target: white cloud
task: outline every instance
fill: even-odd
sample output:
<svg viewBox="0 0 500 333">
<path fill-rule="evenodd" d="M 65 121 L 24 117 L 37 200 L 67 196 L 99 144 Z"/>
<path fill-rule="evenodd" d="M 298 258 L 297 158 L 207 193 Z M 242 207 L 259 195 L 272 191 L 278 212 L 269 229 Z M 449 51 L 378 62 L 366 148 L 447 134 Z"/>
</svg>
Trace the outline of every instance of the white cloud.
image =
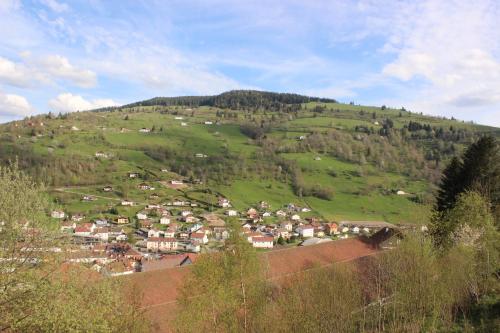
<svg viewBox="0 0 500 333">
<path fill-rule="evenodd" d="M 105 107 L 114 106 L 119 105 L 111 99 L 99 99 L 87 100 L 79 95 L 74 95 L 70 93 L 61 93 L 56 98 L 49 100 L 49 107 L 57 112 L 68 112 L 81 111 L 95 109 Z"/>
<path fill-rule="evenodd" d="M 90 88 L 96 85 L 97 81 L 97 77 L 94 72 L 86 69 L 81 69 L 74 66 L 70 63 L 68 59 L 59 55 L 52 55 L 37 57 L 33 57 L 27 52 L 21 54 L 23 62 L 15 62 L 0 56 L 0 82 L 19 87 L 27 87 L 35 85 L 37 83 L 42 83 L 46 84 L 60 80 L 64 80 L 70 82 L 75 85 L 84 88 Z"/>
<path fill-rule="evenodd" d="M 53 11 L 57 13 L 61 13 L 67 11 L 69 8 L 69 6 L 65 3 L 58 2 L 57 0 L 41 0 L 42 3 Z"/>
<path fill-rule="evenodd" d="M 25 87 L 30 85 L 30 79 L 32 79 L 32 73 L 22 64 L 17 64 L 7 59 L 0 56 L 0 82 L 19 87 Z"/>
<path fill-rule="evenodd" d="M 30 115 L 34 112 L 33 108 L 27 100 L 22 96 L 14 94 L 5 94 L 0 91 L 0 116 L 4 117 L 9 116 L 15 116 L 13 117 L 22 116 L 26 116 Z"/>
<path fill-rule="evenodd" d="M 500 15 L 500 7 L 496 1 L 481 0 L 473 2 L 453 1 L 422 1 L 414 10 L 420 15 L 402 11 L 397 14 L 400 18 L 391 31 L 384 51 L 396 53 L 396 58 L 381 70 L 384 75 L 406 82 L 422 81 L 417 90 L 412 85 L 401 99 L 407 99 L 405 105 L 427 108 L 419 111 L 452 115 L 457 112 L 469 119 L 474 119 L 479 108 L 500 108 L 500 31 L 497 26 Z M 498 114 L 490 111 L 492 118 L 486 122 L 499 124 Z"/>
</svg>

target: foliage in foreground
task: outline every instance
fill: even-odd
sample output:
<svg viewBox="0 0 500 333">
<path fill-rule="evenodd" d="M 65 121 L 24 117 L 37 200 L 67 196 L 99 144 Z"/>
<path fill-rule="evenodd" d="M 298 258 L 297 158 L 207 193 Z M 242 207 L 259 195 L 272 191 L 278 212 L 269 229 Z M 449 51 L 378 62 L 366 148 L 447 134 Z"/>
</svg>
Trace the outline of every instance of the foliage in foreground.
<svg viewBox="0 0 500 333">
<path fill-rule="evenodd" d="M 486 315 L 499 305 L 490 299 L 496 299 L 500 285 L 497 274 L 499 267 L 499 235 L 492 226 L 492 218 L 487 201 L 476 192 L 464 193 L 447 217 L 460 227 L 453 234 L 453 240 L 447 248 L 435 247 L 432 237 L 420 234 L 408 234 L 396 249 L 354 264 L 341 264 L 300 273 L 286 281 L 275 284 L 258 277 L 264 276 L 263 267 L 258 265 L 246 266 L 257 259 L 248 244 L 238 243 L 242 250 L 237 257 L 229 248 L 219 256 L 205 256 L 200 263 L 195 264 L 193 275 L 185 287 L 185 292 L 180 305 L 177 330 L 181 332 L 206 331 L 231 332 L 382 332 L 426 332 L 466 330 L 486 333 L 499 324 L 498 318 Z M 470 225 L 472 230 L 481 230 L 480 236 L 471 241 L 464 230 L 464 225 Z M 242 266 L 249 275 L 242 280 L 238 275 Z M 245 295 L 242 290 L 243 285 L 253 292 Z"/>
<path fill-rule="evenodd" d="M 23 174 L 15 165 L 0 168 L 0 331 L 21 332 L 139 332 L 147 330 L 142 314 L 138 309 L 138 296 L 128 301 L 122 293 L 122 286 L 118 281 L 103 279 L 85 268 L 64 264 L 63 257 L 67 245 L 50 224 L 47 218 L 50 208 L 43 192 L 43 188 L 33 182 L 31 178 Z"/>
</svg>

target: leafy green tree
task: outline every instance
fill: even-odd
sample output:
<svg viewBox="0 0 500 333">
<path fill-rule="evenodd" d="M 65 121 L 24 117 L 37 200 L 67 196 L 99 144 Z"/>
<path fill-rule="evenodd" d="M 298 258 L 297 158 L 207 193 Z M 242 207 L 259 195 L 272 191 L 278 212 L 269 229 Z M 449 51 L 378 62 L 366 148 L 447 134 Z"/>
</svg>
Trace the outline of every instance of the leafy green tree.
<svg viewBox="0 0 500 333">
<path fill-rule="evenodd" d="M 230 229 L 230 237 L 226 242 L 224 249 L 218 253 L 203 255 L 192 268 L 192 274 L 181 291 L 179 314 L 176 319 L 176 329 L 180 332 L 225 331 L 252 331 L 252 327 L 258 320 L 260 314 L 262 314 L 265 289 L 264 276 L 254 248 L 240 235 L 240 230 L 233 225 Z"/>
</svg>

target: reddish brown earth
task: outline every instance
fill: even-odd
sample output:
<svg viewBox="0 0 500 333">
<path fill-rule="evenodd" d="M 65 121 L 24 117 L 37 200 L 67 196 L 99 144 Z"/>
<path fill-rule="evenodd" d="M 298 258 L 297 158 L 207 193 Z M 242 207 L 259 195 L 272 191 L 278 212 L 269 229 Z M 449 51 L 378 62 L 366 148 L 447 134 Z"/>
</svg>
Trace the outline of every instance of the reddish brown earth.
<svg viewBox="0 0 500 333">
<path fill-rule="evenodd" d="M 306 270 L 329 265 L 335 263 L 351 261 L 375 254 L 379 251 L 357 239 L 347 239 L 309 246 L 281 249 L 262 253 L 261 257 L 266 268 L 266 275 L 268 279 L 278 282 L 284 278 Z M 171 323 L 175 315 L 178 291 L 190 270 L 189 266 L 184 267 L 165 269 L 135 274 L 125 277 L 127 283 L 138 287 L 143 296 L 143 307 L 148 318 L 153 322 L 153 332 L 170 332 Z"/>
</svg>

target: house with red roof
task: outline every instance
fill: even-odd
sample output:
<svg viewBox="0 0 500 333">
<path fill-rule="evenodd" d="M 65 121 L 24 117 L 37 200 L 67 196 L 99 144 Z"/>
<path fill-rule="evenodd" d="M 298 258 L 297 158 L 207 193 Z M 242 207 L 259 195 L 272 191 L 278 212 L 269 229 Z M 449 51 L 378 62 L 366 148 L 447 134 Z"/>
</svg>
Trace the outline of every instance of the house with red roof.
<svg viewBox="0 0 500 333">
<path fill-rule="evenodd" d="M 206 244 L 208 243 L 208 239 L 207 235 L 203 232 L 194 232 L 196 233 L 191 233 L 190 237 L 193 241 L 194 242 L 198 244 Z"/>
<path fill-rule="evenodd" d="M 274 238 L 269 236 L 255 236 L 257 237 L 252 237 L 252 246 L 256 248 L 273 248 L 274 244 Z"/>
</svg>

